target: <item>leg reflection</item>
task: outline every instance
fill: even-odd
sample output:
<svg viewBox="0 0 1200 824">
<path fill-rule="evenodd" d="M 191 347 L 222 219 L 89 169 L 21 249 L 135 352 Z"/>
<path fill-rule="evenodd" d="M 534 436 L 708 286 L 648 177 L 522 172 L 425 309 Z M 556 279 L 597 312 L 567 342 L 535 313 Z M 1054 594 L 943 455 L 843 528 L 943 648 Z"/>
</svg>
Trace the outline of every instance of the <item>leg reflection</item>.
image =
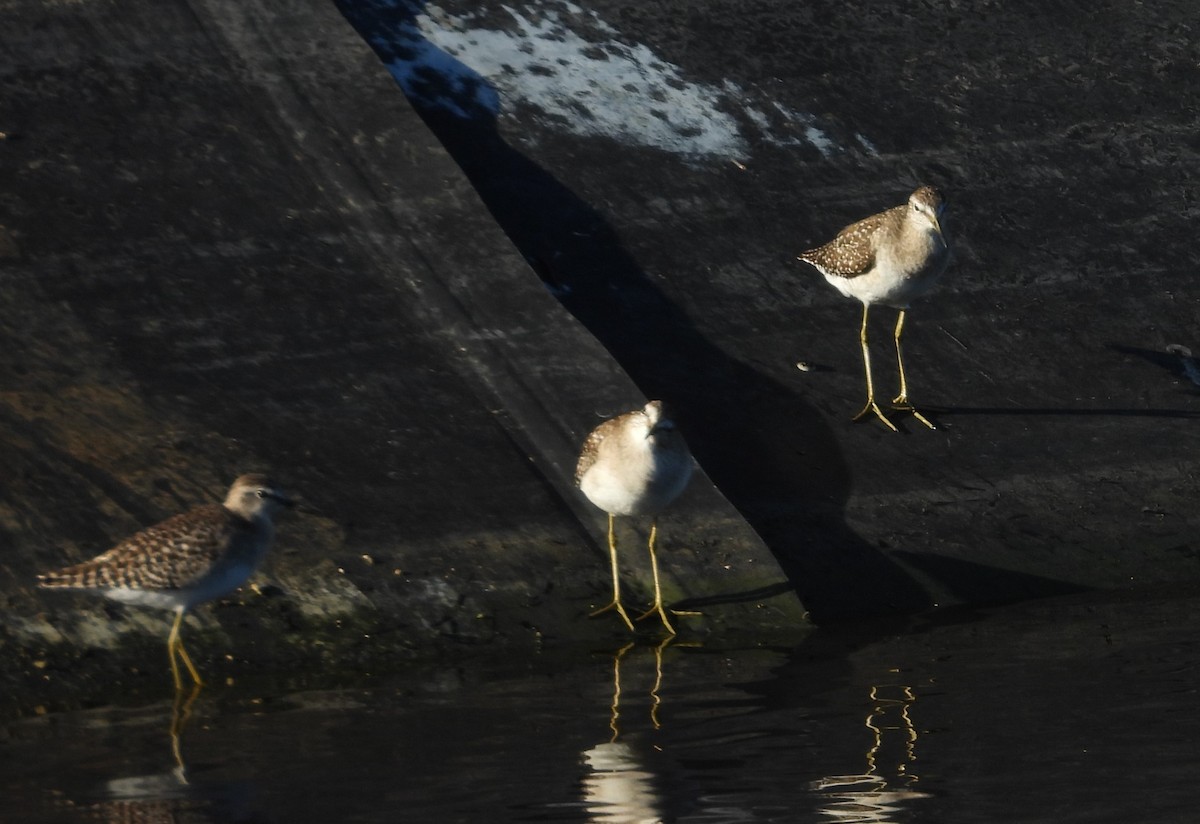
<svg viewBox="0 0 1200 824">
<path fill-rule="evenodd" d="M 863 723 L 871 734 L 871 742 L 865 754 L 865 773 L 829 776 L 812 783 L 811 788 L 824 795 L 824 812 L 836 819 L 845 819 L 851 812 L 855 821 L 884 823 L 894 821 L 910 812 L 904 805 L 916 799 L 925 798 L 929 795 L 912 789 L 919 779 L 912 766 L 917 760 L 916 746 L 919 738 L 910 711 L 917 698 L 911 686 L 901 684 L 871 685 L 869 692 L 871 709 L 867 713 Z"/>
<path fill-rule="evenodd" d="M 619 725 L 621 686 L 620 665 L 623 658 L 632 647 L 636 646 L 635 642 L 629 642 L 618 650 L 614 655 L 613 662 L 613 692 L 609 725 L 612 732 L 611 742 L 615 742 L 619 736 Z"/>
<path fill-rule="evenodd" d="M 676 641 L 675 636 L 668 636 L 653 648 L 655 663 L 655 679 L 648 693 L 650 700 L 650 719 L 655 730 L 660 729 L 659 710 L 662 703 L 660 692 L 664 677 L 663 658 L 664 650 Z M 620 735 L 620 702 L 622 693 L 621 674 L 621 663 L 630 650 L 637 646 L 637 642 L 629 642 L 614 653 L 613 662 L 613 692 L 610 716 L 611 741 L 616 741 Z"/>
<path fill-rule="evenodd" d="M 173 702 L 171 723 L 169 733 L 178 776 L 183 783 L 187 783 L 186 774 L 186 764 L 183 758 L 181 746 L 182 734 L 191 716 L 192 709 L 203 688 L 202 684 L 196 682 L 185 698 L 185 691 L 181 689 L 176 690 Z"/>
<path fill-rule="evenodd" d="M 874 710 L 866 718 L 865 725 L 873 732 L 874 742 L 867 754 L 868 773 L 874 775 L 878 773 L 877 759 L 885 743 L 885 732 L 888 743 L 900 743 L 904 751 L 898 755 L 894 769 L 897 777 L 903 776 L 908 784 L 917 781 L 917 776 L 911 773 L 908 765 L 916 760 L 915 749 L 917 734 L 909 713 L 909 708 L 916 699 L 910 686 L 898 684 L 893 688 L 899 690 L 899 698 L 886 698 L 880 694 L 889 687 L 873 685 L 870 690 L 870 696 L 875 705 Z"/>
<path fill-rule="evenodd" d="M 628 682 L 623 684 L 622 666 L 638 656 L 629 654 L 639 646 L 636 642 L 629 642 L 613 653 L 613 681 L 609 720 L 611 735 L 607 740 L 582 752 L 583 759 L 589 770 L 582 782 L 584 800 L 590 821 L 662 821 L 664 799 L 654 767 L 661 762 L 662 752 L 656 745 L 652 734 L 647 736 L 644 723 L 641 730 L 623 729 L 621 700 L 628 691 Z M 654 679 L 648 691 L 650 707 L 649 716 L 654 730 L 662 729 L 659 714 L 662 703 L 660 692 L 664 679 L 663 653 L 674 641 L 674 636 L 670 636 L 652 648 L 655 662 Z"/>
</svg>

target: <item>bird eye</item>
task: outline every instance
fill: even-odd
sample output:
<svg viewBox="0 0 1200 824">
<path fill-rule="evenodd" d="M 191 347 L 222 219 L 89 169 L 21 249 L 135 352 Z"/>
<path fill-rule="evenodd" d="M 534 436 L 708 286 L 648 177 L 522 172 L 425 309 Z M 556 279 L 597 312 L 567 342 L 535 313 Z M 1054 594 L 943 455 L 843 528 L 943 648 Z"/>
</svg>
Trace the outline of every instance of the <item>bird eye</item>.
<svg viewBox="0 0 1200 824">
<path fill-rule="evenodd" d="M 267 497 L 267 492 L 262 489 L 257 489 L 256 494 L 259 498 L 263 498 Z"/>
</svg>

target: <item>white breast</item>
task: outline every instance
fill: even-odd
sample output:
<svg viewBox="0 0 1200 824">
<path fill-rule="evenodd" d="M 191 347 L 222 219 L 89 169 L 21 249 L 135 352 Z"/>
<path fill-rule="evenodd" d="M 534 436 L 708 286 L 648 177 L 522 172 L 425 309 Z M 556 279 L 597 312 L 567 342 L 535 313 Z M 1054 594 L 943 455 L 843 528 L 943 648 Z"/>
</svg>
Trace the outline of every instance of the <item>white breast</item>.
<svg viewBox="0 0 1200 824">
<path fill-rule="evenodd" d="M 595 505 L 606 512 L 620 516 L 639 516 L 656 514 L 668 505 L 684 491 L 692 473 L 692 461 L 689 454 L 646 450 L 644 461 L 598 462 L 581 478 L 580 489 Z"/>
</svg>

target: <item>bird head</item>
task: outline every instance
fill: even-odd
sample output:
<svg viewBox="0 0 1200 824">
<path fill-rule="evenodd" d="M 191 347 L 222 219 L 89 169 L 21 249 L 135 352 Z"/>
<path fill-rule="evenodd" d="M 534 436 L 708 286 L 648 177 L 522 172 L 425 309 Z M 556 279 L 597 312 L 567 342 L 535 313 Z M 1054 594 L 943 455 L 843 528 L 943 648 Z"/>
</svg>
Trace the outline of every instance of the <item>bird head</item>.
<svg viewBox="0 0 1200 824">
<path fill-rule="evenodd" d="M 677 431 L 675 422 L 669 415 L 663 402 L 659 400 L 653 400 L 646 404 L 642 411 L 646 424 L 646 438 L 665 433 L 673 433 Z"/>
<path fill-rule="evenodd" d="M 940 219 L 945 207 L 945 201 L 940 191 L 932 186 L 922 185 L 911 194 L 908 202 L 911 212 L 920 218 L 928 221 L 937 235 L 944 238 L 940 223 Z"/>
<path fill-rule="evenodd" d="M 224 503 L 226 508 L 248 519 L 259 517 L 270 517 L 282 508 L 291 508 L 296 504 L 280 488 L 265 475 L 254 473 L 239 476 L 230 488 Z"/>
</svg>

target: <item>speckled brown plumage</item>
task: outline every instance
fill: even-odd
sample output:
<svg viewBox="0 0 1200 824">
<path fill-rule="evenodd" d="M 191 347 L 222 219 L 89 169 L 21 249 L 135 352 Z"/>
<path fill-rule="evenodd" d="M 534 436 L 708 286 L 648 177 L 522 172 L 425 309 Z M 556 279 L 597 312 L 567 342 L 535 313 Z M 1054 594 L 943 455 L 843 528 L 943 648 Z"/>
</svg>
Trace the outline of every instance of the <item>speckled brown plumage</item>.
<svg viewBox="0 0 1200 824">
<path fill-rule="evenodd" d="M 604 421 L 591 432 L 586 439 L 581 449 L 575 472 L 574 479 L 576 486 L 580 485 L 583 477 L 595 463 L 599 455 L 602 441 L 611 434 L 616 432 L 624 425 L 624 421 L 632 415 L 642 414 L 641 410 L 635 410 Z"/>
<path fill-rule="evenodd" d="M 897 308 L 899 312 L 894 334 L 900 383 L 899 392 L 893 402 L 894 408 L 911 412 L 918 421 L 931 428 L 933 424 L 909 404 L 900 340 L 906 311 L 911 302 L 927 293 L 936 283 L 950 260 L 949 245 L 942 231 L 940 219 L 945 203 L 941 193 L 932 186 L 921 186 L 911 194 L 906 204 L 888 209 L 845 227 L 828 243 L 801 253 L 798 258 L 816 268 L 832 286 L 845 296 L 861 301 L 863 309 L 860 337 L 867 391 L 867 403 L 855 419 L 860 419 L 870 411 L 891 429 L 897 430 L 875 400 L 867 337 L 869 308 L 876 304 Z"/>
<path fill-rule="evenodd" d="M 39 576 L 39 586 L 50 588 L 106 589 L 113 588 L 146 589 L 183 589 L 193 585 L 211 570 L 223 554 L 254 534 L 255 525 L 218 504 L 199 507 L 175 516 L 135 534 L 93 559 Z"/>
<path fill-rule="evenodd" d="M 893 229 L 898 226 L 906 206 L 899 206 L 871 216 L 847 226 L 830 242 L 802 253 L 799 258 L 817 267 L 822 273 L 848 278 L 861 275 L 870 270 L 874 263 L 876 245 L 882 229 Z"/>
<path fill-rule="evenodd" d="M 613 601 L 592 615 L 615 609 L 632 631 L 633 623 L 621 602 L 614 520 L 616 516 L 649 516 L 653 518 L 681 494 L 691 478 L 695 461 L 661 401 L 651 401 L 640 409 L 614 417 L 598 425 L 584 441 L 576 467 L 575 482 L 589 500 L 608 514 L 608 539 L 613 585 Z M 656 521 L 652 521 L 648 545 L 654 582 L 654 605 L 644 616 L 658 613 L 666 630 L 675 633 L 663 605 L 655 546 L 657 531 Z"/>
<path fill-rule="evenodd" d="M 878 251 L 882 245 L 906 245 L 906 233 L 910 228 L 921 229 L 923 224 L 908 222 L 914 203 L 920 204 L 936 216 L 944 207 L 944 199 L 936 188 L 922 185 L 912 193 L 908 203 L 888 209 L 846 226 L 828 243 L 801 253 L 798 257 L 816 267 L 827 277 L 854 278 L 866 275 L 875 267 Z"/>
<path fill-rule="evenodd" d="M 575 475 L 576 483 L 592 502 L 606 512 L 620 516 L 655 515 L 681 493 L 691 476 L 693 464 L 692 456 L 661 401 L 651 401 L 642 408 L 617 416 L 598 425 L 589 435 L 581 449 Z"/>
<path fill-rule="evenodd" d="M 268 550 L 274 534 L 271 516 L 280 507 L 293 505 L 266 476 L 257 474 L 241 475 L 230 488 L 223 504 L 201 506 L 136 533 L 94 559 L 38 576 L 39 587 L 91 591 L 125 603 L 176 611 L 176 616 L 168 640 L 168 652 L 177 690 L 182 686 L 176 659 L 183 660 L 196 684 L 202 682 L 178 635 L 185 611 L 200 603 L 221 597 L 242 585 L 258 566 Z"/>
</svg>

